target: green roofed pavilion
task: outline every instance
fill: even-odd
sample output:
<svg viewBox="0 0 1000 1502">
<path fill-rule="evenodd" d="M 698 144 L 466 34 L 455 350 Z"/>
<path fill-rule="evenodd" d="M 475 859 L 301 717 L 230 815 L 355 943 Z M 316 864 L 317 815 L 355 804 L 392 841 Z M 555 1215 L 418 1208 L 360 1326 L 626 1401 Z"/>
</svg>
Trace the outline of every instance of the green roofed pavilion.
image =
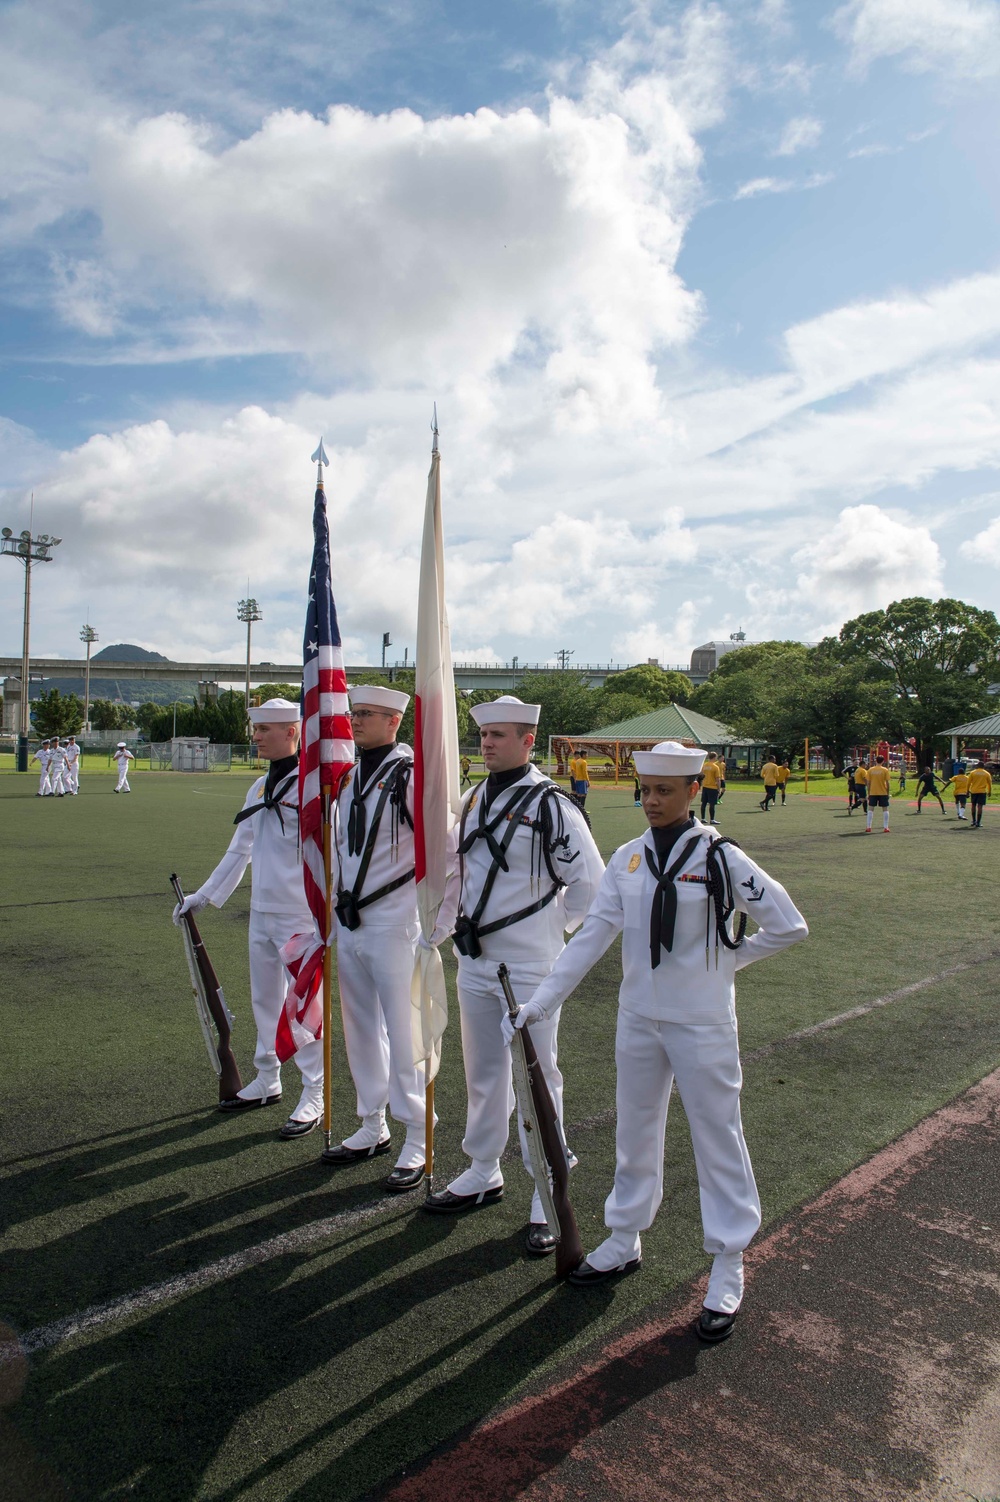
<svg viewBox="0 0 1000 1502">
<path fill-rule="evenodd" d="M 995 714 L 978 720 L 947 729 L 940 734 L 967 739 L 1000 739 L 1000 714 Z"/>
<path fill-rule="evenodd" d="M 724 746 L 748 745 L 746 740 L 736 737 L 733 732 L 717 720 L 676 704 L 672 703 L 656 710 L 595 729 L 585 737 L 573 737 L 574 742 L 590 739 L 649 742 L 653 744 L 666 740 L 675 740 L 709 749 L 720 749 Z"/>
</svg>

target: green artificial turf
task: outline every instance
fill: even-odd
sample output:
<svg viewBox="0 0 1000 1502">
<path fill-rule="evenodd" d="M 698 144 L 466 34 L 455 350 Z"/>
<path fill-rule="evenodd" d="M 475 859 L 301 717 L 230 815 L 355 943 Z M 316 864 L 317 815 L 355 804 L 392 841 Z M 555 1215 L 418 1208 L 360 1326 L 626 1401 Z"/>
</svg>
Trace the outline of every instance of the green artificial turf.
<svg viewBox="0 0 1000 1502">
<path fill-rule="evenodd" d="M 0 1319 L 20 1334 L 196 1269 L 328 1216 L 386 1202 L 386 1212 L 344 1224 L 328 1238 L 248 1267 L 228 1279 L 76 1335 L 0 1375 L 0 1450 L 11 1498 L 361 1498 L 514 1394 L 522 1384 L 649 1307 L 704 1269 L 693 1164 L 679 1103 L 671 1107 L 665 1204 L 645 1240 L 642 1275 L 585 1293 L 554 1283 L 552 1263 L 528 1260 L 521 1249 L 530 1187 L 516 1160 L 506 1162 L 507 1192 L 499 1206 L 454 1220 L 423 1215 L 418 1195 L 385 1201 L 379 1186 L 392 1158 L 336 1173 L 318 1164 L 319 1136 L 280 1143 L 281 1107 L 230 1120 L 211 1109 L 215 1090 L 196 1022 L 166 879 L 173 870 L 193 889 L 222 855 L 249 775 L 138 774 L 129 797 L 113 795 L 111 776 L 85 775 L 79 799 L 35 800 L 33 779 L 0 775 L 4 881 L 0 912 L 3 1030 L 9 1046 L 2 1111 Z M 746 1066 L 744 1113 L 767 1223 L 773 1222 L 995 1066 L 1000 1056 L 993 895 L 1000 821 L 991 809 L 982 832 L 894 798 L 892 835 L 863 835 L 864 819 L 838 804 L 797 798 L 763 816 L 754 789 L 732 784 L 721 808 L 722 826 L 792 892 L 812 927 L 810 941 L 740 974 L 737 993 Z M 619 968 L 616 945 L 565 1009 L 560 1040 L 569 1139 L 581 1159 L 571 1187 L 585 1246 L 600 1241 L 614 1158 L 614 1017 Z M 247 881 L 221 912 L 207 911 L 202 928 L 236 1014 L 235 1047 L 247 1078 L 254 1044 L 247 989 Z M 438 1183 L 461 1168 L 465 1094 L 456 1014 L 438 1082 Z M 836 1029 L 778 1048 L 755 1063 L 753 1052 L 802 1028 L 965 962 L 971 967 Z M 588 802 L 605 853 L 643 828 L 629 789 L 600 788 Z M 333 1042 L 335 1137 L 355 1129 L 354 1098 L 338 1034 Z M 297 1100 L 297 1072 L 286 1065 L 286 1105 Z"/>
</svg>

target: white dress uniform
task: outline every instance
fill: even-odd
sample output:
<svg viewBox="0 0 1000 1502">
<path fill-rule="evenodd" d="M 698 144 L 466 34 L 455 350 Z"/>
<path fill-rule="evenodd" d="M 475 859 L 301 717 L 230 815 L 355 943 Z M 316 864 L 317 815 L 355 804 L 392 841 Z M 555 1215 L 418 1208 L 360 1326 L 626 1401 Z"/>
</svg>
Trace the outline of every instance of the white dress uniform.
<svg viewBox="0 0 1000 1502">
<path fill-rule="evenodd" d="M 251 785 L 242 809 L 256 811 L 237 825 L 225 856 L 196 894 L 220 909 L 240 883 L 248 865 L 252 864 L 251 904 L 249 934 L 251 1001 L 258 1036 L 254 1059 L 258 1076 L 239 1092 L 244 1100 L 273 1099 L 281 1094 L 280 1065 L 274 1048 L 277 1028 L 291 978 L 281 959 L 280 950 L 295 934 L 314 933 L 314 921 L 305 898 L 300 855 L 296 758 L 274 785 L 271 800 L 266 799 L 267 776 L 260 777 Z M 315 1119 L 322 1113 L 323 1047 L 319 1039 L 298 1050 L 294 1058 L 303 1078 L 303 1093 L 291 1119 Z"/>
<path fill-rule="evenodd" d="M 64 777 L 64 783 L 68 792 L 77 796 L 79 789 L 79 779 L 80 747 L 74 740 L 65 746 L 66 770 Z"/>
<path fill-rule="evenodd" d="M 727 842 L 724 853 L 736 912 L 749 914 L 760 927 L 734 951 L 718 941 L 714 909 L 707 887 L 707 855 L 717 836 L 693 817 L 666 856 L 662 875 L 656 875 L 656 845 L 652 830 L 620 847 L 611 858 L 597 896 L 580 931 L 532 1000 L 547 1015 L 552 1015 L 621 932 L 623 968 L 616 1038 L 617 1094 L 616 1173 L 604 1214 L 611 1235 L 586 1261 L 603 1272 L 622 1266 L 640 1255 L 640 1233 L 651 1225 L 662 1199 L 664 1139 L 670 1090 L 675 1081 L 689 1122 L 699 1182 L 705 1250 L 715 1257 L 704 1305 L 726 1315 L 738 1309 L 743 1290 L 742 1253 L 760 1225 L 760 1205 L 742 1129 L 740 1110 L 741 1075 L 735 1006 L 735 971 L 808 936 L 807 925 L 784 889 L 741 850 Z M 660 941 L 655 904 L 664 886 L 672 887 L 677 902 L 669 953 Z"/>
<path fill-rule="evenodd" d="M 55 796 L 64 796 L 67 790 L 65 783 L 65 778 L 67 767 L 65 748 L 57 743 L 51 748 L 49 771 L 51 791 Z"/>
<path fill-rule="evenodd" d="M 128 780 L 128 772 L 129 762 L 134 760 L 134 756 L 127 749 L 122 742 L 115 752 L 113 758 L 118 767 L 118 778 L 115 792 L 131 792 Z"/>
<path fill-rule="evenodd" d="M 479 1194 L 504 1183 L 499 1161 L 508 1140 L 510 1116 L 515 1104 L 510 1057 L 500 1027 L 508 1009 L 496 973 L 501 961 L 509 967 L 511 988 L 520 1003 L 527 1002 L 555 964 L 565 945 L 565 934 L 578 928 L 597 890 L 605 866 L 582 813 L 547 777 L 529 764 L 519 779 L 507 784 L 487 803 L 488 780 L 470 791 L 463 802 L 463 816 L 450 841 L 454 864 L 438 923 L 442 933 L 475 917 L 481 954 L 473 958 L 456 947 L 462 1042 L 468 1095 L 467 1124 L 462 1146 L 472 1165 L 447 1186 L 452 1195 Z M 558 1008 L 532 1030 L 531 1035 L 557 1114 L 562 1122 L 563 1080 L 557 1064 Z M 522 722 L 537 705 L 495 711 L 500 700 L 476 708 Z M 545 1217 L 536 1191 L 529 1220 L 544 1224 Z M 523 1130 L 519 1124 L 522 1158 L 528 1173 L 532 1172 Z M 494 850 L 501 845 L 507 870 L 495 866 Z M 537 909 L 509 924 L 504 922 L 532 907 Z M 545 824 L 551 823 L 552 840 L 545 839 Z M 481 900 L 488 881 L 491 887 L 484 907 Z"/>
<path fill-rule="evenodd" d="M 342 1144 L 349 1149 L 369 1148 L 385 1140 L 385 1110 L 406 1128 L 406 1139 L 396 1167 L 415 1168 L 425 1163 L 425 1091 L 423 1066 L 414 1063 L 411 1030 L 411 987 L 419 929 L 414 874 L 412 751 L 407 745 L 395 744 L 362 753 L 353 771 L 344 779 L 336 804 L 337 964 L 346 1050 L 363 1125 Z M 351 704 L 369 703 L 351 691 Z"/>
<path fill-rule="evenodd" d="M 38 792 L 38 796 L 48 796 L 52 792 L 50 777 L 51 752 L 47 746 L 42 746 L 33 754 L 31 761 L 38 760 L 40 767 L 40 772 Z"/>
</svg>

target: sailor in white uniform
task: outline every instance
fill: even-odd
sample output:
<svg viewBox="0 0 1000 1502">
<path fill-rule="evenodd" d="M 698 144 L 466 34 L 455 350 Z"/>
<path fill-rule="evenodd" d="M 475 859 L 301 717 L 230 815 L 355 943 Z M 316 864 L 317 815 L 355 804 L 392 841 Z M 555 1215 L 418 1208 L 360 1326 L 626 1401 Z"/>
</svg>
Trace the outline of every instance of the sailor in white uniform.
<svg viewBox="0 0 1000 1502">
<path fill-rule="evenodd" d="M 220 1111 L 235 1112 L 271 1105 L 281 1099 L 280 1065 L 275 1049 L 276 1031 L 291 978 L 281 959 L 281 947 L 297 934 L 312 934 L 316 927 L 305 897 L 299 845 L 298 788 L 299 706 L 283 699 L 273 699 L 249 711 L 259 754 L 271 763 L 269 772 L 251 785 L 226 854 L 204 884 L 173 911 L 175 923 L 184 911 L 198 911 L 210 903 L 220 909 L 241 881 L 248 865 L 252 863 L 251 905 L 249 931 L 251 1001 L 258 1036 L 254 1058 L 257 1075 L 236 1097 L 220 1102 Z M 286 1139 L 305 1135 L 317 1125 L 323 1108 L 323 1040 L 314 1040 L 298 1050 L 294 1058 L 302 1076 L 302 1096 L 278 1135 Z"/>
<path fill-rule="evenodd" d="M 499 1025 L 507 1010 L 496 970 L 506 962 L 517 1000 L 527 1002 L 563 952 L 566 932 L 579 926 L 597 890 L 604 868 L 584 815 L 560 788 L 529 763 L 540 707 L 506 695 L 470 710 L 479 727 L 487 779 L 465 795 L 461 820 L 451 842 L 456 858 L 433 941 L 452 930 L 459 959 L 458 988 L 468 1100 L 467 1126 L 462 1146 L 472 1165 L 423 1205 L 432 1213 L 459 1213 L 499 1199 L 504 1191 L 500 1159 L 506 1145 L 514 1101 L 510 1056 Z M 561 1122 L 563 1083 L 557 1060 L 558 1007 L 531 1032 L 543 1073 Z M 530 1254 L 544 1256 L 556 1249 L 536 1190 L 525 1245 Z M 523 1129 L 519 1127 L 524 1165 L 531 1172 Z"/>
<path fill-rule="evenodd" d="M 118 781 L 114 793 L 130 793 L 131 789 L 128 782 L 128 774 L 129 762 L 134 760 L 133 754 L 128 751 L 126 744 L 123 740 L 118 745 L 112 759 L 116 762 L 118 769 Z"/>
<path fill-rule="evenodd" d="M 54 738 L 50 746 L 50 758 L 49 773 L 52 793 L 59 798 L 65 796 L 67 791 L 65 780 L 67 765 L 65 742 L 60 743 L 59 738 Z"/>
<path fill-rule="evenodd" d="M 585 1286 L 640 1266 L 640 1234 L 651 1225 L 662 1198 L 664 1137 L 671 1085 L 675 1082 L 689 1122 L 699 1182 L 705 1249 L 714 1259 L 697 1331 L 703 1340 L 718 1341 L 729 1335 L 743 1296 L 743 1252 L 760 1225 L 760 1205 L 742 1129 L 740 1111 L 741 1072 L 736 1023 L 734 978 L 736 971 L 807 936 L 807 925 L 784 889 L 731 841 L 721 840 L 690 814 L 705 753 L 670 741 L 634 755 L 649 831 L 615 851 L 583 927 L 517 1018 L 517 1025 L 543 1026 L 621 932 L 623 964 L 617 1027 L 617 1159 L 614 1186 L 604 1208 L 610 1236 L 570 1274 L 570 1281 Z M 732 933 L 733 913 L 751 915 L 759 930 L 743 940 L 744 918 Z"/>
<path fill-rule="evenodd" d="M 50 777 L 50 769 L 51 757 L 50 744 L 49 740 L 43 740 L 30 761 L 38 761 L 40 766 L 39 786 L 36 796 L 50 796 L 52 791 Z"/>
<path fill-rule="evenodd" d="M 353 735 L 360 756 L 340 786 L 335 809 L 337 964 L 346 1052 L 357 1095 L 359 1130 L 322 1154 L 324 1163 L 343 1167 L 390 1151 L 385 1108 L 407 1133 L 395 1166 L 384 1184 L 390 1193 L 406 1192 L 423 1182 L 425 1155 L 425 1091 L 423 1066 L 414 1063 L 411 1030 L 411 986 L 419 928 L 414 874 L 412 750 L 395 740 L 399 724 L 410 698 L 405 692 L 380 686 L 360 685 L 349 689 Z"/>
<path fill-rule="evenodd" d="M 66 771 L 64 775 L 64 783 L 69 794 L 76 796 L 79 791 L 79 781 L 80 747 L 76 742 L 74 735 L 70 735 L 65 745 Z"/>
</svg>

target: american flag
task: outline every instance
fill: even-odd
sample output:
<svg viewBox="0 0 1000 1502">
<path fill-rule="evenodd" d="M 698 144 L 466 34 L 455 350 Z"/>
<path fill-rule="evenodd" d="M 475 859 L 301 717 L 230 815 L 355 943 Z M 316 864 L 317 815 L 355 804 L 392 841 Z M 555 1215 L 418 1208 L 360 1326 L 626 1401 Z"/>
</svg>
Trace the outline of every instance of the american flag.
<svg viewBox="0 0 1000 1502">
<path fill-rule="evenodd" d="M 294 978 L 278 1025 L 275 1048 L 282 1063 L 322 1033 L 322 965 L 327 936 L 327 882 L 332 879 L 326 868 L 323 844 L 323 812 L 355 758 L 342 649 L 331 582 L 330 542 L 322 470 L 327 461 L 322 442 L 313 457 L 318 469 L 313 519 L 314 545 L 303 647 L 302 732 L 299 768 L 300 834 L 305 895 L 319 935 L 296 935 L 285 948 L 283 957 Z"/>
</svg>

